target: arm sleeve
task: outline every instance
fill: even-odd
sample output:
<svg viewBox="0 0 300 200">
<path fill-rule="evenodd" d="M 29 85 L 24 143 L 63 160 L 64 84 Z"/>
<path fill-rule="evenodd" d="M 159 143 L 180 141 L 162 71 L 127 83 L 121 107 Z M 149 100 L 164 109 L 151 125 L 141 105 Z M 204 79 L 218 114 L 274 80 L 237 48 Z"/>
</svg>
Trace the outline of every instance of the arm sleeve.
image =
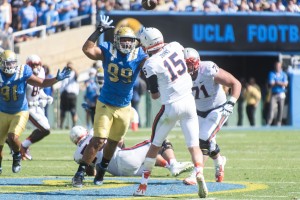
<svg viewBox="0 0 300 200">
<path fill-rule="evenodd" d="M 147 79 L 148 85 L 151 92 L 151 93 L 155 93 L 159 92 L 158 88 L 157 77 L 156 75 L 153 75 L 148 78 Z"/>
</svg>

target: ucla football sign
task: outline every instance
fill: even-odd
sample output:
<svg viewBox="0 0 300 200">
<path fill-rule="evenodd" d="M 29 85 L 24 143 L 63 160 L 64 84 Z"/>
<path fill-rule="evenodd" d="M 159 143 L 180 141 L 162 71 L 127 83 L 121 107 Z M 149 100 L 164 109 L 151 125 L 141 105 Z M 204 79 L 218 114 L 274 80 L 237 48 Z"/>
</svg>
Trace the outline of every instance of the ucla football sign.
<svg viewBox="0 0 300 200">
<path fill-rule="evenodd" d="M 254 24 L 248 24 L 245 31 L 247 39 L 246 42 L 251 43 L 255 42 L 262 43 L 293 43 L 300 42 L 299 29 L 297 25 L 283 25 L 285 24 L 278 25 L 270 24 L 272 25 Z M 212 43 L 210 42 L 223 43 L 236 43 L 236 38 L 233 24 L 226 24 L 222 25 L 218 24 L 193 24 L 192 31 L 193 29 L 193 40 L 197 42 L 205 42 Z"/>
<path fill-rule="evenodd" d="M 149 27 L 153 26 L 159 29 L 164 35 L 165 42 L 178 41 L 183 45 L 193 47 L 201 51 L 234 51 L 239 52 L 248 51 L 263 52 L 261 51 L 276 52 L 299 52 L 300 38 L 300 16 L 292 13 L 241 13 L 228 14 L 220 13 L 216 14 L 199 12 L 182 13 L 158 12 L 154 15 L 149 15 L 146 13 L 140 12 L 133 14 L 127 15 L 126 12 L 122 13 L 118 12 L 111 12 L 109 15 L 114 19 L 116 23 L 127 17 L 131 17 L 138 21 L 143 25 Z M 106 39 L 112 39 L 112 35 L 107 35 Z"/>
</svg>

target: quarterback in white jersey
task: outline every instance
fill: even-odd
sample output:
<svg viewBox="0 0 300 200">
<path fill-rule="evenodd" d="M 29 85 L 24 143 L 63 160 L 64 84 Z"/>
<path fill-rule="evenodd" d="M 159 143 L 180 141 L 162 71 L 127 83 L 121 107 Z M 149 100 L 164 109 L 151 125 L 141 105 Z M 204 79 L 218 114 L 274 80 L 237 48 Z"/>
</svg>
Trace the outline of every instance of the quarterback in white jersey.
<svg viewBox="0 0 300 200">
<path fill-rule="evenodd" d="M 164 42 L 163 36 L 159 30 L 155 28 L 143 28 L 140 33 L 140 39 L 141 45 L 145 51 L 149 54 L 150 58 L 144 63 L 143 71 L 149 84 L 152 99 L 160 99 L 162 106 L 153 123 L 152 128 L 152 134 L 151 139 L 152 143 L 144 161 L 145 168 L 142 175 L 142 179 L 138 189 L 134 192 L 134 196 L 144 196 L 146 191 L 149 177 L 152 169 L 155 163 L 155 159 L 164 140 L 175 125 L 178 120 L 185 138 L 186 145 L 191 155 L 195 170 L 197 173 L 197 180 L 199 187 L 198 193 L 199 197 L 203 198 L 207 196 L 208 192 L 204 179 L 203 172 L 203 160 L 202 153 L 199 147 L 198 130 L 198 123 L 195 102 L 192 93 L 192 81 L 187 69 L 183 53 L 184 47 L 177 42 L 172 42 L 166 45 Z"/>
<path fill-rule="evenodd" d="M 121 147 L 117 147 L 117 148 L 108 166 L 107 171 L 111 174 L 115 176 L 138 176 L 142 175 L 144 168 L 143 162 L 147 152 L 149 149 L 151 144 L 150 140 L 146 140 L 140 143 L 139 143 L 132 147 L 127 148 Z M 172 175 L 176 176 L 185 171 L 193 168 L 193 164 L 190 162 L 178 162 L 176 161 L 172 145 L 170 142 L 166 141 L 162 145 L 160 153 L 157 157 L 156 161 L 156 165 L 167 168 L 171 173 Z M 80 164 L 82 157 L 83 152 L 93 136 L 93 128 L 88 132 L 84 127 L 80 126 L 76 126 L 71 129 L 70 136 L 71 141 L 75 144 L 77 144 L 77 148 L 74 154 L 74 161 Z M 94 171 L 94 167 L 96 164 L 101 162 L 103 155 L 103 149 L 100 149 L 97 153 L 95 158 L 90 166 L 92 169 L 87 169 L 86 172 L 89 175 L 95 175 Z"/>
<path fill-rule="evenodd" d="M 29 146 L 34 143 L 39 141 L 46 136 L 50 134 L 50 125 L 48 119 L 45 115 L 44 107 L 48 104 L 52 104 L 53 100 L 52 96 L 48 96 L 44 93 L 43 89 L 37 86 L 33 86 L 27 83 L 26 92 L 26 97 L 28 102 L 29 110 L 29 120 L 36 128 L 28 138 L 22 142 L 21 149 L 22 159 L 24 160 L 28 159 L 29 160 L 33 159 L 29 151 Z M 35 55 L 31 55 L 27 57 L 26 63 L 32 68 L 33 74 L 42 79 L 45 79 L 45 72 L 42 66 L 41 60 L 39 56 Z"/>
<path fill-rule="evenodd" d="M 214 160 L 215 168 L 215 177 L 217 182 L 222 182 L 224 177 L 224 167 L 226 163 L 226 157 L 220 155 L 220 149 L 216 142 L 216 134 L 227 120 L 229 115 L 233 112 L 233 107 L 239 96 L 241 89 L 241 85 L 239 81 L 229 73 L 218 67 L 213 61 L 200 61 L 200 57 L 197 51 L 192 48 L 185 48 L 184 53 L 189 72 L 193 80 L 193 88 L 192 88 L 196 104 L 199 124 L 199 135 L 200 145 L 204 158 L 203 162 L 205 163 L 209 156 Z M 195 173 L 192 173 L 190 177 L 186 178 L 183 182 L 189 185 L 197 184 Z M 227 99 L 223 86 L 231 87 L 231 96 Z"/>
</svg>

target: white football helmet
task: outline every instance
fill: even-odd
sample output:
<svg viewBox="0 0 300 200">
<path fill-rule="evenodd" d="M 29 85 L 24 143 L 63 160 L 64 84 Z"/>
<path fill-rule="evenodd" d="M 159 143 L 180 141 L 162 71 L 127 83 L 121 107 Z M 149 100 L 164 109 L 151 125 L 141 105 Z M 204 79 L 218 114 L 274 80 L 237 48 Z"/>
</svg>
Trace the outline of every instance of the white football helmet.
<svg viewBox="0 0 300 200">
<path fill-rule="evenodd" d="M 144 28 L 140 31 L 139 36 L 140 42 L 146 53 L 157 50 L 163 47 L 164 45 L 164 39 L 162 34 L 158 29 L 151 27 L 147 27 L 149 28 Z"/>
<path fill-rule="evenodd" d="M 0 70 L 5 73 L 11 75 L 15 73 L 17 68 L 17 57 L 15 53 L 13 51 L 9 50 L 4 50 L 0 55 Z"/>
<path fill-rule="evenodd" d="M 34 74 L 37 75 L 38 75 L 41 69 L 42 65 L 40 57 L 37 55 L 33 54 L 33 55 L 28 56 L 26 62 L 26 64 L 30 66 L 31 67 Z"/>
<path fill-rule="evenodd" d="M 135 49 L 136 40 L 136 36 L 134 32 L 131 28 L 127 27 L 120 27 L 114 35 L 114 44 L 117 49 L 121 52 L 125 54 L 127 54 L 131 52 L 131 51 Z"/>
<path fill-rule="evenodd" d="M 71 129 L 70 134 L 70 139 L 73 143 L 77 145 L 77 144 L 89 134 L 88 131 L 88 130 L 81 126 L 75 126 Z"/>
<path fill-rule="evenodd" d="M 194 74 L 197 70 L 198 72 L 198 70 L 200 66 L 200 58 L 199 54 L 195 49 L 191 48 L 185 48 L 184 51 L 184 56 L 188 69 L 188 71 L 190 74 Z"/>
</svg>

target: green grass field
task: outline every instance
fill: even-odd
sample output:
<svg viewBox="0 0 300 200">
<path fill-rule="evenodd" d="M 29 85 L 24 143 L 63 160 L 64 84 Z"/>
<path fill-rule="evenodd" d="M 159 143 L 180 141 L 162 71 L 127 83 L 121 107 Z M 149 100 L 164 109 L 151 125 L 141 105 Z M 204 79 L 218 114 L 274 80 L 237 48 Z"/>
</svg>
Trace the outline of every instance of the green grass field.
<svg viewBox="0 0 300 200">
<path fill-rule="evenodd" d="M 300 152 L 300 130 L 285 129 L 255 129 L 251 130 L 241 129 L 225 129 L 218 134 L 218 144 L 220 145 L 222 154 L 227 157 L 227 164 L 225 168 L 225 183 L 247 183 L 250 189 L 252 184 L 261 185 L 261 187 L 252 191 L 242 190 L 238 192 L 218 192 L 209 194 L 209 198 L 214 199 L 300 199 L 300 157 L 298 153 Z M 44 186 L 36 186 L 36 191 L 58 190 L 61 188 L 66 188 L 72 189 L 71 183 L 71 179 L 77 169 L 77 165 L 73 160 L 73 153 L 76 147 L 70 142 L 67 129 L 66 131 L 53 131 L 53 133 L 42 141 L 31 146 L 32 161 L 23 161 L 21 173 L 15 174 L 11 173 L 11 155 L 9 155 L 8 146 L 4 147 L 4 158 L 2 162 L 3 173 L 0 178 L 37 177 L 66 177 L 70 182 L 53 185 L 49 184 Z M 176 130 L 170 133 L 169 138 L 173 144 L 175 149 L 175 153 L 178 161 L 188 161 L 190 157 L 184 145 L 183 135 Z M 126 146 L 128 147 L 150 137 L 150 129 L 142 129 L 137 132 L 128 132 L 126 138 Z M 204 173 L 207 182 L 214 182 L 214 173 L 213 162 L 209 160 L 206 165 Z M 171 177 L 167 170 L 156 167 L 152 173 L 152 177 Z M 16 187 L 0 187 L 0 198 L 1 200 L 1 193 L 10 192 Z M 190 174 L 186 172 L 175 178 L 182 179 Z M 21 136 L 22 140 L 30 133 L 27 131 Z M 18 191 L 27 191 L 26 187 L 19 187 Z M 93 187 L 91 181 L 87 181 L 87 187 Z M 197 198 L 196 194 L 191 198 Z M 111 177 L 108 173 L 107 176 Z"/>
</svg>

